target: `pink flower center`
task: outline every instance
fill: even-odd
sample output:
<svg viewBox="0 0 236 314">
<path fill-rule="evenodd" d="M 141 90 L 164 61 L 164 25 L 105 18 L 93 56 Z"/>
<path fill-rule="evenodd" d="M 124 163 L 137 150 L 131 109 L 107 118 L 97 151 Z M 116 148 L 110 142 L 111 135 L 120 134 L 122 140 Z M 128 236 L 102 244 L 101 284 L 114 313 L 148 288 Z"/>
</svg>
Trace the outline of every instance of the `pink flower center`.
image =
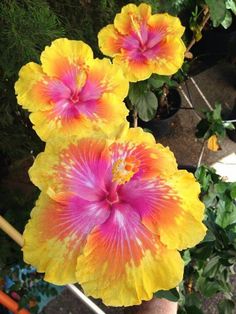
<svg viewBox="0 0 236 314">
<path fill-rule="evenodd" d="M 147 59 L 151 59 L 156 57 L 159 52 L 161 43 L 166 34 L 164 29 L 155 30 L 150 28 L 147 24 L 132 17 L 131 19 L 132 23 L 132 32 L 128 35 L 123 37 L 122 47 L 131 60 L 139 61 L 143 61 Z"/>
<path fill-rule="evenodd" d="M 76 92 L 72 92 L 71 97 L 68 99 L 74 104 L 78 104 L 80 99 L 79 98 L 79 93 L 77 90 Z"/>
<path fill-rule="evenodd" d="M 107 202 L 111 205 L 115 203 L 119 202 L 119 198 L 117 190 L 117 186 L 113 187 L 112 188 L 109 192 L 106 198 Z"/>
</svg>

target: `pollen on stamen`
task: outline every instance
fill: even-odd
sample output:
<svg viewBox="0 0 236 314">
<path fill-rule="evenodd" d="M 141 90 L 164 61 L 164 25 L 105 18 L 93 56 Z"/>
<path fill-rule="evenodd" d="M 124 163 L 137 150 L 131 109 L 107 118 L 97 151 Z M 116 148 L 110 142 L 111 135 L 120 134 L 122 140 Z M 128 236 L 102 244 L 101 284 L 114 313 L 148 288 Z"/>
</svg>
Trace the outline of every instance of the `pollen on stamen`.
<svg viewBox="0 0 236 314">
<path fill-rule="evenodd" d="M 138 172 L 140 163 L 141 162 L 134 157 L 128 157 L 124 159 L 119 159 L 113 164 L 112 173 L 113 177 L 112 180 L 113 182 L 117 182 L 119 184 L 123 184 L 127 182 L 132 178 L 134 174 Z"/>
</svg>

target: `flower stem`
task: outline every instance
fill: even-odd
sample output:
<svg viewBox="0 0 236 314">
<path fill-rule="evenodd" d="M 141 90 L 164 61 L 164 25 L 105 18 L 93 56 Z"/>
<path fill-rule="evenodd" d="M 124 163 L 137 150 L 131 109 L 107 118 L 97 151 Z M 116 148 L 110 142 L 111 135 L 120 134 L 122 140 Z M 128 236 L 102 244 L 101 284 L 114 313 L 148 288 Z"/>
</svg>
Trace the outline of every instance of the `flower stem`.
<svg viewBox="0 0 236 314">
<path fill-rule="evenodd" d="M 138 113 L 136 108 L 134 108 L 133 113 L 133 126 L 134 128 L 138 127 Z"/>
<path fill-rule="evenodd" d="M 206 9 L 204 11 L 204 16 L 202 20 L 202 21 L 199 26 L 199 30 L 202 31 L 208 21 L 210 17 L 210 14 L 209 9 L 207 6 Z M 185 56 L 187 56 L 192 47 L 195 45 L 196 41 L 196 39 L 194 35 L 193 36 L 191 42 L 189 44 L 185 53 Z"/>
</svg>

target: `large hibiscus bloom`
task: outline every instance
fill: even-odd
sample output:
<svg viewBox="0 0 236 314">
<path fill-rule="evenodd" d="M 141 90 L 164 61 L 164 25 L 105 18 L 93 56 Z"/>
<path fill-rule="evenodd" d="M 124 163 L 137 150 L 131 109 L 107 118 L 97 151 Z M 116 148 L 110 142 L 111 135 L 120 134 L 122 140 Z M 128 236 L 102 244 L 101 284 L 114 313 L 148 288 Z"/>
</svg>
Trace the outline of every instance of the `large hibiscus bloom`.
<svg viewBox="0 0 236 314">
<path fill-rule="evenodd" d="M 30 171 L 31 179 L 42 191 L 24 232 L 24 260 L 36 267 L 39 272 L 45 272 L 45 280 L 57 284 L 63 284 L 80 282 L 86 294 L 102 299 L 105 304 L 115 306 L 140 304 L 142 300 L 149 300 L 157 290 L 174 288 L 182 280 L 183 270 L 183 262 L 178 251 L 193 246 L 203 239 L 206 230 L 202 223 L 204 207 L 198 198 L 200 188 L 193 175 L 185 171 L 177 170 L 175 158 L 170 150 L 155 142 L 153 137 L 139 128 L 131 129 L 125 128 L 118 138 L 113 134 L 107 136 L 93 132 L 65 139 L 58 138 L 48 142 L 45 151 L 38 156 Z"/>
<path fill-rule="evenodd" d="M 151 15 L 151 7 L 143 3 L 137 6 L 133 4 L 129 4 L 123 7 L 120 13 L 115 16 L 114 23 L 103 28 L 98 35 L 99 45 L 102 52 L 106 55 L 114 58 L 114 63 L 119 64 L 122 68 L 127 78 L 133 82 L 147 79 L 153 72 L 162 75 L 171 75 L 177 72 L 182 65 L 186 48 L 181 38 L 184 32 L 184 28 L 181 24 L 179 19 L 168 14 L 157 14 Z"/>
<path fill-rule="evenodd" d="M 56 135 L 57 136 L 61 134 L 64 136 L 77 133 L 89 120 L 109 124 L 119 124 L 123 122 L 128 112 L 123 102 L 128 92 L 128 81 L 125 79 L 121 70 L 117 65 L 113 65 L 108 59 L 93 59 L 93 53 L 90 47 L 82 41 L 69 40 L 65 38 L 54 40 L 49 48 L 47 46 L 41 55 L 41 65 L 31 62 L 22 67 L 19 73 L 19 78 L 15 85 L 18 103 L 24 108 L 32 112 L 30 118 L 38 135 L 44 140 Z"/>
</svg>

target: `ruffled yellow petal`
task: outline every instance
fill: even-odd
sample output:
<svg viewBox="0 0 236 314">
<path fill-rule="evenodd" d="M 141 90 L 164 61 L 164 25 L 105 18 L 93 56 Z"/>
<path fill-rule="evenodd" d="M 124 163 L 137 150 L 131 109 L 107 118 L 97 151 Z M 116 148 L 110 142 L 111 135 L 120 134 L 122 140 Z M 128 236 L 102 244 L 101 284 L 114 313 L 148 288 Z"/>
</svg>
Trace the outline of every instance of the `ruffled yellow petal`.
<svg viewBox="0 0 236 314">
<path fill-rule="evenodd" d="M 202 222 L 204 215 L 204 204 L 199 200 L 200 186 L 192 174 L 184 170 L 181 170 L 172 175 L 169 179 L 167 177 L 165 184 L 172 189 L 164 195 L 164 200 L 160 204 L 160 208 L 159 215 L 156 219 L 157 226 L 157 231 L 160 236 L 161 241 L 171 249 L 176 249 L 180 250 L 195 246 L 197 244 L 203 239 L 206 233 L 206 228 Z M 152 225 L 151 217 L 147 219 Z M 153 232 L 154 228 L 152 228 Z"/>
<path fill-rule="evenodd" d="M 77 258 L 84 246 L 88 233 L 97 225 L 104 222 L 107 218 L 109 214 L 108 208 L 99 204 L 92 204 L 75 196 L 64 193 L 57 201 L 53 201 L 45 194 L 41 194 L 31 214 L 31 218 L 28 223 L 23 234 L 24 242 L 23 249 L 24 261 L 34 266 L 38 272 L 45 272 L 45 280 L 55 284 L 62 285 L 76 282 L 75 274 L 77 261 Z"/>
<path fill-rule="evenodd" d="M 110 60 L 106 58 L 99 60 L 101 59 L 96 59 L 90 63 L 90 70 L 87 79 L 92 84 L 94 83 L 101 86 L 101 91 L 105 94 L 109 94 L 113 95 L 118 99 L 122 100 L 127 96 L 129 88 L 129 81 L 125 78 L 123 73 L 120 67 L 114 64 L 112 64 Z"/>
<path fill-rule="evenodd" d="M 181 22 L 179 18 L 172 16 L 166 13 L 162 14 L 155 14 L 151 16 L 150 17 L 148 21 L 148 25 L 155 30 L 160 30 L 163 32 L 165 32 L 166 36 L 169 35 L 175 36 L 181 38 L 185 30 L 185 29 L 181 24 Z"/>
<path fill-rule="evenodd" d="M 50 112 L 36 111 L 38 112 L 31 113 L 29 117 L 33 125 L 33 128 L 41 139 L 45 141 L 47 141 L 54 133 L 56 128 L 59 129 L 61 125 L 61 122 L 54 119 L 50 119 Z"/>
<path fill-rule="evenodd" d="M 25 109 L 27 109 L 32 112 L 39 110 L 46 110 L 51 107 L 48 96 L 42 92 L 44 87 L 43 82 L 47 79 L 40 65 L 35 63 L 31 62 L 21 68 L 18 81 L 15 84 L 15 91 L 17 96 L 17 100 L 20 105 Z"/>
<path fill-rule="evenodd" d="M 122 139 L 128 142 L 130 141 L 131 142 L 138 144 L 144 143 L 148 145 L 155 145 L 156 143 L 154 136 L 150 133 L 149 132 L 145 132 L 142 128 L 138 127 L 136 128 L 132 128 L 126 129 L 126 133 L 121 134 L 121 139 Z"/>
<path fill-rule="evenodd" d="M 82 132 L 81 130 L 89 128 L 94 124 L 94 129 L 96 123 L 82 116 L 78 119 L 70 120 L 66 123 L 62 123 L 60 119 L 55 118 L 51 118 L 51 111 L 38 111 L 30 114 L 30 119 L 33 124 L 33 128 L 38 135 L 43 141 L 47 141 L 52 138 L 56 136 L 57 137 L 67 137 L 75 135 Z M 99 124 L 99 116 L 97 121 L 98 125 L 102 126 L 102 123 Z"/>
<path fill-rule="evenodd" d="M 111 25 L 108 25 L 102 29 L 100 31 L 98 34 L 98 42 L 100 50 L 104 53 L 102 54 L 112 57 L 116 54 L 120 52 L 120 48 L 119 39 L 120 35 L 119 34 L 116 30 L 114 26 L 115 25 L 109 24 Z"/>
<path fill-rule="evenodd" d="M 168 36 L 164 42 L 160 45 L 160 50 L 158 55 L 157 58 L 152 60 L 153 72 L 154 73 L 156 73 L 160 75 L 171 75 L 175 73 L 180 69 L 182 65 L 184 60 L 184 56 L 186 49 L 186 48 L 182 40 L 171 36 Z"/>
<path fill-rule="evenodd" d="M 151 8 L 148 4 L 143 3 L 138 6 L 138 7 L 134 4 L 129 4 L 125 6 L 122 8 L 121 13 L 117 14 L 114 20 L 114 25 L 117 30 L 122 34 L 125 35 L 129 34 L 132 30 L 136 31 L 140 28 L 141 23 L 147 21 L 151 15 Z"/>
<path fill-rule="evenodd" d="M 41 60 L 43 71 L 48 75 L 54 77 L 61 77 L 63 73 L 65 73 L 67 69 L 69 70 L 71 65 L 75 65 L 80 67 L 85 68 L 93 58 L 93 54 L 92 50 L 88 45 L 81 41 L 73 40 L 69 40 L 66 38 L 61 38 L 53 41 L 51 46 L 47 46 L 41 55 Z"/>
<path fill-rule="evenodd" d="M 41 194 L 34 208 L 31 213 L 31 218 L 26 226 L 23 236 L 24 242 L 23 250 L 24 260 L 26 263 L 30 264 L 36 268 L 38 272 L 46 272 L 44 279 L 49 282 L 61 285 L 61 284 L 76 283 L 75 272 L 77 260 L 80 250 L 80 245 L 79 241 L 75 242 L 75 238 L 73 236 L 74 230 L 61 238 L 60 238 L 63 232 L 63 223 L 58 224 L 59 220 L 59 216 L 58 213 L 63 210 L 63 206 L 60 204 L 53 201 L 45 194 Z M 73 250 L 71 250 L 71 246 L 73 246 Z"/>
<path fill-rule="evenodd" d="M 177 286 L 182 279 L 183 273 L 183 263 L 178 252 L 174 250 L 169 250 L 161 244 L 159 240 L 146 230 L 138 221 L 137 215 L 124 206 L 123 210 L 113 213 L 104 224 L 98 227 L 88 236 L 87 241 L 82 254 L 78 257 L 76 277 L 82 286 L 87 295 L 91 295 L 96 298 L 101 298 L 106 305 L 115 306 L 127 306 L 139 304 L 144 300 L 149 300 L 153 297 L 153 293 L 159 290 L 163 289 L 167 290 Z M 123 219 L 126 215 L 128 219 Z"/>
<path fill-rule="evenodd" d="M 153 72 L 153 67 L 152 62 L 148 60 L 144 62 L 143 61 L 141 62 L 133 60 L 129 60 L 129 58 L 123 53 L 119 54 L 121 55 L 116 55 L 114 58 L 113 62 L 118 66 L 120 66 L 126 78 L 131 82 L 138 82 L 136 81 L 144 80 L 149 78 Z"/>
</svg>

